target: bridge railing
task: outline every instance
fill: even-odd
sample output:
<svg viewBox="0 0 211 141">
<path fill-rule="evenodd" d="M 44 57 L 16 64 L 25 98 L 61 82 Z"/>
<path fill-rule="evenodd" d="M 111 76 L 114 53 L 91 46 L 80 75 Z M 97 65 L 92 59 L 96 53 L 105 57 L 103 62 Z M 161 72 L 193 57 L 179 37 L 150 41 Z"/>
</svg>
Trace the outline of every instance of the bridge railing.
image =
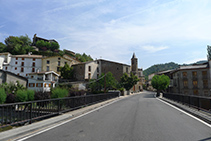
<svg viewBox="0 0 211 141">
<path fill-rule="evenodd" d="M 52 99 L 42 100 L 27 102 L 16 103 L 8 104 L 1 104 L 0 107 L 0 128 L 2 128 L 11 125 L 11 126 L 16 125 L 22 125 L 27 123 L 31 123 L 35 121 L 61 114 L 62 113 L 70 111 L 77 109 L 103 101 L 113 98 L 118 97 L 120 93 L 116 92 L 111 92 L 113 93 L 98 94 L 82 96 L 69 97 L 57 99 Z"/>
<path fill-rule="evenodd" d="M 163 93 L 163 97 L 164 97 L 171 100 L 175 101 L 182 104 L 187 105 L 190 107 L 197 108 L 195 109 L 202 110 L 211 114 L 211 97 L 205 97 L 201 96 L 189 95 L 174 93 Z"/>
</svg>

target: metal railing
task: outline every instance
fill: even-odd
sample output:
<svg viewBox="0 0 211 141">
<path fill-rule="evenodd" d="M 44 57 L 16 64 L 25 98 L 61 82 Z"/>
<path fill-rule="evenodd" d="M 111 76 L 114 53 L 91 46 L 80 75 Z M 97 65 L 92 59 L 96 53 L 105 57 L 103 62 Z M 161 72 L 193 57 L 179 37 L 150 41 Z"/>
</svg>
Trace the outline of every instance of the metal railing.
<svg viewBox="0 0 211 141">
<path fill-rule="evenodd" d="M 16 103 L 8 104 L 4 104 L 0 105 L 0 128 L 7 127 L 5 126 L 22 125 L 26 123 L 32 124 L 31 123 L 37 120 L 41 120 L 45 118 L 50 117 L 61 114 L 62 113 L 70 111 L 96 103 L 107 100 L 108 99 L 114 98 L 119 96 L 119 92 L 114 92 L 110 93 L 98 94 L 93 95 L 79 96 L 73 97 L 69 97 L 58 99 L 51 99 L 35 101 L 27 102 Z"/>
<path fill-rule="evenodd" d="M 184 105 L 188 105 L 190 107 L 197 108 L 195 109 L 202 110 L 211 114 L 211 97 L 205 97 L 192 95 L 188 95 L 171 93 L 163 93 L 163 97 L 164 97 L 171 100 L 175 101 Z"/>
</svg>

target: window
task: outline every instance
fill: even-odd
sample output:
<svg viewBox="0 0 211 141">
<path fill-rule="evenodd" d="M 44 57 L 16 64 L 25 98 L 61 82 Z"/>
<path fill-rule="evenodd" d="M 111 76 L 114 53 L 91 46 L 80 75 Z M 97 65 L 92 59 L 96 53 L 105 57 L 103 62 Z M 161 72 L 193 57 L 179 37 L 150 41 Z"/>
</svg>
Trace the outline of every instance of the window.
<svg viewBox="0 0 211 141">
<path fill-rule="evenodd" d="M 183 77 L 187 77 L 187 72 L 183 72 Z"/>
<path fill-rule="evenodd" d="M 35 72 L 35 68 L 32 68 L 32 72 Z"/>
<path fill-rule="evenodd" d="M 21 72 L 24 72 L 24 68 L 21 68 Z"/>
<path fill-rule="evenodd" d="M 58 66 L 60 66 L 60 61 L 58 61 Z"/>
<path fill-rule="evenodd" d="M 18 64 L 18 62 L 15 62 L 15 64 Z"/>
<path fill-rule="evenodd" d="M 19 73 L 16 74 L 19 76 Z"/>
<path fill-rule="evenodd" d="M 18 60 L 17 56 L 16 59 L 17 60 Z"/>
<path fill-rule="evenodd" d="M 89 73 L 91 70 L 91 66 L 88 66 Z"/>
<path fill-rule="evenodd" d="M 17 67 L 15 67 L 15 70 L 17 70 Z"/>
<path fill-rule="evenodd" d="M 32 66 L 35 67 L 35 62 L 34 63 L 33 61 Z"/>
<path fill-rule="evenodd" d="M 5 69 L 7 70 L 7 66 Z"/>
<path fill-rule="evenodd" d="M 97 74 L 97 80 L 99 78 L 99 74 Z"/>
<path fill-rule="evenodd" d="M 50 61 L 48 59 L 46 63 L 49 64 L 50 64 Z"/>
<path fill-rule="evenodd" d="M 184 87 L 188 87 L 188 81 L 183 81 Z"/>
<path fill-rule="evenodd" d="M 204 95 L 207 96 L 209 96 L 209 92 L 208 91 L 204 91 Z"/>
<path fill-rule="evenodd" d="M 60 60 L 60 58 L 57 59 Z"/>
<path fill-rule="evenodd" d="M 64 63 L 67 64 L 67 62 Z"/>
<path fill-rule="evenodd" d="M 34 78 L 34 76 L 31 76 L 31 78 Z"/>
<path fill-rule="evenodd" d="M 193 71 L 192 74 L 193 77 L 197 77 L 197 72 L 195 71 Z"/>
<path fill-rule="evenodd" d="M 193 86 L 196 87 L 198 86 L 198 82 L 197 81 L 193 81 Z"/>
<path fill-rule="evenodd" d="M 49 87 L 51 87 L 51 83 L 49 83 Z"/>
<path fill-rule="evenodd" d="M 21 62 L 21 66 L 24 66 L 24 62 Z"/>
<path fill-rule="evenodd" d="M 193 94 L 195 95 L 198 95 L 198 90 L 193 90 Z"/>
<path fill-rule="evenodd" d="M 50 67 L 48 66 L 46 66 L 46 71 L 49 71 L 50 69 Z"/>
<path fill-rule="evenodd" d="M 60 70 L 60 67 L 57 67 L 57 72 L 61 71 Z"/>
<path fill-rule="evenodd" d="M 28 74 L 25 75 L 28 76 Z"/>
<path fill-rule="evenodd" d="M 36 83 L 36 87 L 43 87 L 43 83 Z"/>
<path fill-rule="evenodd" d="M 21 59 L 24 60 L 24 58 Z"/>
<path fill-rule="evenodd" d="M 34 61 L 37 59 L 33 58 L 33 62 Z"/>
<path fill-rule="evenodd" d="M 29 83 L 29 87 L 34 87 L 35 85 L 35 83 Z"/>
<path fill-rule="evenodd" d="M 44 83 L 44 87 L 46 87 L 46 83 Z"/>
<path fill-rule="evenodd" d="M 97 72 L 99 72 L 99 68 L 97 66 Z"/>
<path fill-rule="evenodd" d="M 119 70 L 118 66 L 117 69 L 118 70 Z"/>
<path fill-rule="evenodd" d="M 203 80 L 203 84 L 204 88 L 208 88 L 208 80 Z"/>
<path fill-rule="evenodd" d="M 204 76 L 207 76 L 207 71 L 202 71 L 202 75 Z"/>
<path fill-rule="evenodd" d="M 126 67 L 126 71 L 128 74 L 128 67 Z"/>
</svg>

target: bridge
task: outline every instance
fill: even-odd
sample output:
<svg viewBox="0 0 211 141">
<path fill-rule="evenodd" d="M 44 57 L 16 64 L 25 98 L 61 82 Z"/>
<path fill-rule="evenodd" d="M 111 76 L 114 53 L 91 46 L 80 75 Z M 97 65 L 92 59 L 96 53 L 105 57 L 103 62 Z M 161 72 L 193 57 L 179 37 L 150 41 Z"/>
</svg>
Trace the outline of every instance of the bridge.
<svg viewBox="0 0 211 141">
<path fill-rule="evenodd" d="M 154 97 L 154 93 L 150 92 L 142 92 L 142 93 L 133 95 L 125 98 L 120 98 L 110 103 L 105 104 L 105 105 L 83 114 L 82 115 L 73 117 L 57 123 L 50 126 L 43 127 L 39 129 L 35 130 L 28 131 L 21 135 L 17 134 L 10 139 L 17 140 L 21 141 L 25 140 L 30 141 L 45 141 L 49 140 L 54 141 L 62 140 L 75 141 L 150 141 L 154 140 L 159 141 L 206 141 L 211 140 L 211 125 L 163 101 Z M 0 139 L 7 132 L 12 134 L 13 130 L 0 133 Z M 66 115 L 64 113 L 61 117 Z"/>
</svg>

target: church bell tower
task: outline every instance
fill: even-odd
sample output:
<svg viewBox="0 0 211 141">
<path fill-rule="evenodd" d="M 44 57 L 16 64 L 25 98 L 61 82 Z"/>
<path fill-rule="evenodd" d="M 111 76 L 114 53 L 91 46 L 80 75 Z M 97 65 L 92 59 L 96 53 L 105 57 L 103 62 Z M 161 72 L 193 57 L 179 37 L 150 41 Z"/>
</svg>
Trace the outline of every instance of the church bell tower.
<svg viewBox="0 0 211 141">
<path fill-rule="evenodd" d="M 138 60 L 135 55 L 135 53 L 133 53 L 133 55 L 131 59 L 131 70 L 134 75 L 136 75 L 138 72 Z"/>
</svg>

